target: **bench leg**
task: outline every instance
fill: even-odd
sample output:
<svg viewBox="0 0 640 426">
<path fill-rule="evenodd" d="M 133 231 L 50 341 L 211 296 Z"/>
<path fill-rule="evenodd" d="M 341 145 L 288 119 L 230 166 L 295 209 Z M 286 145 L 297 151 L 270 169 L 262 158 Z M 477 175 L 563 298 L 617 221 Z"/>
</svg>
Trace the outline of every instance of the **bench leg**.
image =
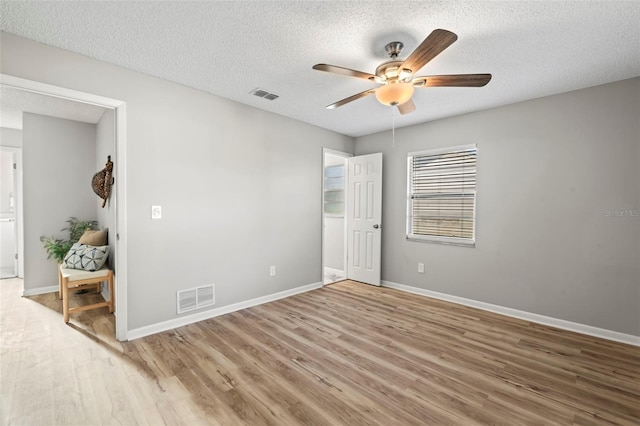
<svg viewBox="0 0 640 426">
<path fill-rule="evenodd" d="M 63 303 L 63 314 L 64 322 L 67 323 L 69 322 L 69 295 L 68 280 L 63 278 L 62 283 L 62 289 L 63 297 L 62 295 Z"/>
</svg>

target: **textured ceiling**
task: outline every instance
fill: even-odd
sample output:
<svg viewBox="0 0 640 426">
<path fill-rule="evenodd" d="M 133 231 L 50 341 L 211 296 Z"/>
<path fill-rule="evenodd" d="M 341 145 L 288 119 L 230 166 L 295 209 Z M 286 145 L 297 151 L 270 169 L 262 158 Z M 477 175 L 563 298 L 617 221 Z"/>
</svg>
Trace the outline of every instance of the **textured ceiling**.
<svg viewBox="0 0 640 426">
<path fill-rule="evenodd" d="M 28 112 L 87 123 L 96 124 L 105 112 L 104 108 L 96 106 L 40 94 L 7 87 L 0 87 L 0 127 L 22 129 L 22 112 Z"/>
<path fill-rule="evenodd" d="M 325 110 L 326 105 L 377 85 L 364 80 L 314 71 L 310 68 L 317 63 L 328 63 L 373 73 L 377 65 L 385 60 L 384 44 L 397 40 L 405 44 L 404 57 L 435 28 L 443 28 L 458 34 L 458 40 L 416 74 L 493 73 L 493 79 L 485 88 L 425 88 L 417 90 L 413 98 L 418 110 L 410 114 L 395 117 L 396 126 L 403 126 L 638 76 L 640 72 L 640 1 L 515 1 L 499 2 L 473 1 L 311 2 L 307 1 L 157 2 L 130 1 L 122 2 L 24 2 L 2 1 L 0 12 L 0 28 L 5 31 L 202 90 L 226 98 L 352 136 L 359 136 L 392 128 L 392 108 L 379 105 L 373 95 L 334 110 Z M 248 94 L 257 87 L 281 95 L 276 101 L 268 101 Z"/>
</svg>

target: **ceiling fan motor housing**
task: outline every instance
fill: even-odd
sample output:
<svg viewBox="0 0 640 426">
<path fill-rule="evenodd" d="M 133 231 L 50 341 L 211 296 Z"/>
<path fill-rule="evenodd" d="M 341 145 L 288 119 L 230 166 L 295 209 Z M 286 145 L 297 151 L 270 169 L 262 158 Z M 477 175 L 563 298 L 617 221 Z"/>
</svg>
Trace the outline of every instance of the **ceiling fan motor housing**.
<svg viewBox="0 0 640 426">
<path fill-rule="evenodd" d="M 391 60 L 382 64 L 376 68 L 376 76 L 372 79 L 381 84 L 385 84 L 391 82 L 406 82 L 411 78 L 412 70 L 401 67 L 404 61 L 398 60 Z"/>
<path fill-rule="evenodd" d="M 401 68 L 403 61 L 397 59 L 404 46 L 402 42 L 396 41 L 388 43 L 385 47 L 385 51 L 390 55 L 391 60 L 384 63 L 377 67 L 376 72 L 376 76 L 371 79 L 380 84 L 386 84 L 390 82 L 407 82 L 411 78 L 412 70 L 405 68 Z"/>
</svg>

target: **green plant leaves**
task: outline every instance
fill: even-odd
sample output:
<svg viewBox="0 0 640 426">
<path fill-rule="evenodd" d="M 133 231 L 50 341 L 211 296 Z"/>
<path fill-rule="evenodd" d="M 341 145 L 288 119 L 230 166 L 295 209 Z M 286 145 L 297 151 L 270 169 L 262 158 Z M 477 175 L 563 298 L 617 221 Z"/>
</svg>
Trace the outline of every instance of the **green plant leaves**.
<svg viewBox="0 0 640 426">
<path fill-rule="evenodd" d="M 69 232 L 69 239 L 58 239 L 51 237 L 41 236 L 40 239 L 48 255 L 48 259 L 53 258 L 59 263 L 61 263 L 73 244 L 79 240 L 86 229 L 94 229 L 98 224 L 98 222 L 94 220 L 86 221 L 80 220 L 74 217 L 70 217 L 66 222 L 68 225 L 60 230 Z"/>
</svg>

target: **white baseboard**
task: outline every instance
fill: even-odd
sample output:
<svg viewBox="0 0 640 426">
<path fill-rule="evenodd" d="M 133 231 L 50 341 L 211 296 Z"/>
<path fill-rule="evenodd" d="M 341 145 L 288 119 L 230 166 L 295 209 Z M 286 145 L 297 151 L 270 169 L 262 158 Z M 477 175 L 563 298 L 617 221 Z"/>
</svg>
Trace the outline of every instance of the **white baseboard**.
<svg viewBox="0 0 640 426">
<path fill-rule="evenodd" d="M 573 322 L 537 314 L 483 302 L 442 293 L 387 281 L 382 281 L 382 286 L 396 289 L 407 292 L 476 308 L 528 321 L 588 335 L 628 344 L 636 346 L 640 346 L 640 336 L 632 335 Z"/>
<path fill-rule="evenodd" d="M 324 273 L 327 274 L 334 274 L 340 276 L 346 276 L 345 272 L 343 270 L 333 269 L 335 268 L 324 267 Z"/>
<path fill-rule="evenodd" d="M 323 275 L 323 279 L 324 285 L 328 285 L 346 279 L 346 275 L 345 271 L 327 267 L 324 267 Z"/>
<path fill-rule="evenodd" d="M 132 340 L 194 323 L 255 306 L 298 294 L 320 288 L 322 287 L 322 283 L 318 282 L 260 297 L 237 303 L 189 315 L 150 325 L 130 330 L 127 333 L 126 340 Z"/>
<path fill-rule="evenodd" d="M 40 287 L 31 289 L 24 289 L 22 295 L 23 297 L 49 293 L 53 292 L 57 292 L 59 290 L 59 286 L 57 285 L 53 285 L 55 286 Z"/>
</svg>

